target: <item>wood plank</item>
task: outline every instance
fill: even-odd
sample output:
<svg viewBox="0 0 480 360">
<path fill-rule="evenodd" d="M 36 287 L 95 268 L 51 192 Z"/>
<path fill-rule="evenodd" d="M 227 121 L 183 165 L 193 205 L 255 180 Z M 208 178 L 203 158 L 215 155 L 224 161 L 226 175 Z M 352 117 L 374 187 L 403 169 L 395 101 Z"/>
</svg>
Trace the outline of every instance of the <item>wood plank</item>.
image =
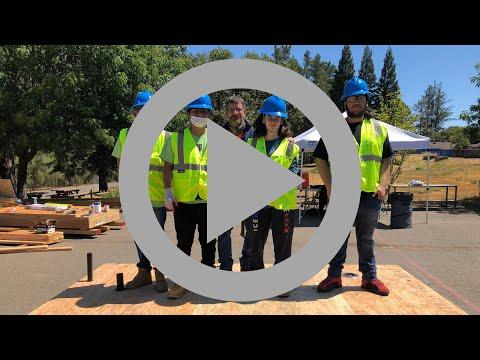
<svg viewBox="0 0 480 360">
<path fill-rule="evenodd" d="M 121 230 L 125 228 L 124 226 L 108 226 L 109 230 Z"/>
<path fill-rule="evenodd" d="M 65 251 L 72 251 L 73 248 L 71 247 L 49 247 L 45 250 L 48 252 Z"/>
<path fill-rule="evenodd" d="M 110 226 L 122 227 L 125 226 L 125 222 L 124 220 L 122 221 L 118 220 L 120 221 L 115 221 L 108 224 Z"/>
<path fill-rule="evenodd" d="M 4 233 L 6 232 L 0 232 L 0 240 L 8 240 L 27 241 L 31 241 L 31 242 L 35 241 L 45 243 L 49 243 L 63 239 L 63 232 L 58 232 L 42 234 L 38 234 L 33 230 L 16 229 L 16 230 L 10 232 Z"/>
<path fill-rule="evenodd" d="M 55 238 L 48 241 L 39 241 L 19 240 L 0 240 L 0 245 L 49 245 L 58 243 L 63 241 L 63 235 L 62 238 Z"/>
<path fill-rule="evenodd" d="M 92 236 L 96 236 L 101 234 L 101 230 L 99 229 L 82 230 L 72 229 L 62 229 L 62 231 L 64 235 L 75 235 Z"/>
<path fill-rule="evenodd" d="M 241 303 L 218 301 L 190 293 L 181 299 L 171 300 L 164 294 L 159 294 L 152 285 L 139 289 L 116 292 L 116 273 L 123 273 L 125 282 L 129 281 L 137 273 L 135 264 L 105 264 L 94 271 L 93 282 L 87 282 L 85 277 L 51 300 L 34 310 L 31 314 L 43 315 L 52 314 L 177 314 L 182 315 L 197 314 L 323 314 L 466 314 L 465 312 L 401 268 L 394 265 L 378 265 L 378 271 L 380 276 L 391 289 L 390 297 L 383 297 L 364 291 L 360 288 L 361 276 L 356 265 L 346 265 L 344 272 L 352 272 L 360 276 L 352 278 L 344 278 L 344 288 L 325 294 L 316 292 L 316 285 L 326 276 L 326 268 L 293 291 L 291 297 L 286 299 L 273 298 L 249 303 Z M 238 271 L 238 264 L 234 264 L 234 271 Z"/>
<path fill-rule="evenodd" d="M 17 230 L 18 230 L 18 228 L 6 227 L 0 227 L 0 233 L 7 232 L 11 232 Z"/>
<path fill-rule="evenodd" d="M 6 208 L 0 208 L 0 227 L 16 227 L 31 228 L 38 223 L 51 219 L 57 219 L 56 229 L 89 229 L 112 222 L 120 221 L 120 214 L 118 209 L 111 209 L 107 212 L 86 216 L 89 210 L 89 207 L 74 207 L 76 214 L 67 214 L 68 210 L 62 212 L 46 211 L 26 209 L 21 206 Z"/>
<path fill-rule="evenodd" d="M 36 245 L 32 246 L 19 246 L 8 248 L 0 248 L 0 254 L 7 254 L 24 252 L 35 251 L 41 250 L 44 251 L 48 248 L 48 245 Z"/>
</svg>

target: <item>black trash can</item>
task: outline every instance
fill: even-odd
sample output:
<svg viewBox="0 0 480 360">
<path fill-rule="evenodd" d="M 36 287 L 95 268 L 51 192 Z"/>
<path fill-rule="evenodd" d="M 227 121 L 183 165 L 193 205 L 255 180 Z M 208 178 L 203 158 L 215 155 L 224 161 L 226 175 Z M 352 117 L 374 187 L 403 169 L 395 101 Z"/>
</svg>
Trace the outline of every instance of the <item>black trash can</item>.
<svg viewBox="0 0 480 360">
<path fill-rule="evenodd" d="M 390 227 L 396 229 L 412 228 L 412 213 L 413 193 L 407 192 L 393 192 L 388 196 L 388 201 L 391 205 L 391 214 Z"/>
</svg>

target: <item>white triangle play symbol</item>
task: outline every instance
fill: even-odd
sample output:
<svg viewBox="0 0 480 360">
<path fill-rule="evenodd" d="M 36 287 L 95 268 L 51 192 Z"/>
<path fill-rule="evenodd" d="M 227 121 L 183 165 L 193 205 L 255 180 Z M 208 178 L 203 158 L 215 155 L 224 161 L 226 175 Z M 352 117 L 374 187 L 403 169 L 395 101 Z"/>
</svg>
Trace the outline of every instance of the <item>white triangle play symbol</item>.
<svg viewBox="0 0 480 360">
<path fill-rule="evenodd" d="M 212 121 L 208 122 L 208 190 L 207 225 L 207 240 L 211 241 L 229 229 L 237 225 L 245 219 L 305 180 L 273 161 L 268 157 L 233 135 Z"/>
</svg>

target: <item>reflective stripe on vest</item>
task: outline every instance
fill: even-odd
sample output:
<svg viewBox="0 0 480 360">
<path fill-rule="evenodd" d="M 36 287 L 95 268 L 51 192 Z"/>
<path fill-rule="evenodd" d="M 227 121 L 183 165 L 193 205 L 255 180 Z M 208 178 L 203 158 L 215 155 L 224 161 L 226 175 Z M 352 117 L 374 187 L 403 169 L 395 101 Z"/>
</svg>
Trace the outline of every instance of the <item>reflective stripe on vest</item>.
<svg viewBox="0 0 480 360">
<path fill-rule="evenodd" d="M 208 146 L 201 155 L 188 127 L 182 132 L 172 134 L 172 149 L 174 153 L 174 160 L 172 172 L 173 177 L 172 182 L 172 187 L 177 201 L 182 202 L 190 202 L 195 200 L 198 196 L 204 200 L 208 200 L 208 188 L 207 184 L 208 176 L 207 170 L 208 154 Z"/>
<path fill-rule="evenodd" d="M 152 150 L 150 161 L 149 170 L 149 177 L 148 181 L 149 185 L 149 192 L 152 206 L 157 207 L 163 207 L 165 194 L 163 179 L 163 173 L 164 163 L 162 159 L 161 161 L 160 155 L 166 140 L 171 135 L 168 132 L 162 131 L 155 144 Z"/>
<path fill-rule="evenodd" d="M 284 138 L 277 148 L 270 156 L 271 159 L 287 169 L 289 169 L 294 159 L 299 157 L 300 150 L 298 146 Z M 269 204 L 271 206 L 279 210 L 292 210 L 297 208 L 297 188 L 295 187 Z M 265 140 L 264 136 L 259 138 L 250 138 L 246 141 L 261 152 L 267 156 Z"/>
<path fill-rule="evenodd" d="M 362 191 L 367 192 L 375 192 L 379 184 L 380 178 L 380 173 L 383 150 L 383 145 L 389 132 L 384 124 L 374 119 L 366 119 L 362 122 L 361 133 L 361 141 L 360 145 L 356 140 L 360 160 L 362 184 L 361 187 Z"/>
</svg>

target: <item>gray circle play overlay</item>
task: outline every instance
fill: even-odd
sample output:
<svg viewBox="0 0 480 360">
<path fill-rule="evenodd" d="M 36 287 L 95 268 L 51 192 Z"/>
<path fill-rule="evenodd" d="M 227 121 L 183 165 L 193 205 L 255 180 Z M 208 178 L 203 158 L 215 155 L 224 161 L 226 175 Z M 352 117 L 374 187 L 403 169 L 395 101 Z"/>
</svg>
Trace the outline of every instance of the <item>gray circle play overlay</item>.
<svg viewBox="0 0 480 360">
<path fill-rule="evenodd" d="M 130 129 L 122 155 L 119 180 L 123 212 L 130 232 L 138 245 L 149 259 L 168 277 L 189 290 L 201 295 L 219 300 L 245 302 L 269 298 L 298 287 L 317 273 L 332 259 L 344 242 L 352 226 L 359 204 L 361 182 L 358 152 L 350 131 L 340 111 L 321 89 L 294 71 L 272 63 L 257 60 L 234 59 L 213 62 L 196 67 L 178 76 L 160 89 L 143 109 Z M 204 94 L 236 88 L 258 90 L 280 96 L 300 110 L 320 132 L 328 150 L 333 173 L 332 196 L 325 217 L 310 241 L 289 259 L 267 269 L 248 272 L 228 272 L 208 267 L 187 256 L 174 245 L 159 225 L 152 210 L 148 189 L 148 172 L 151 150 L 159 134 L 176 114 L 190 102 Z M 241 188 L 241 178 L 237 184 L 228 184 L 232 189 Z M 226 209 L 235 204 L 226 204 Z M 231 162 L 235 159 L 224 159 Z"/>
</svg>

